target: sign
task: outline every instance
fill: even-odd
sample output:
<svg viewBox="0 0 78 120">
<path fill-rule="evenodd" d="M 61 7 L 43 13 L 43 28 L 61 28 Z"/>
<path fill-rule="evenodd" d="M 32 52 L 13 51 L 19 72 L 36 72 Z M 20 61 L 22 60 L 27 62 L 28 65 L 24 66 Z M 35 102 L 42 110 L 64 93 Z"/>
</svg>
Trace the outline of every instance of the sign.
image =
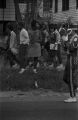
<svg viewBox="0 0 78 120">
<path fill-rule="evenodd" d="M 25 3 L 19 3 L 19 7 L 22 19 L 26 18 L 25 17 L 25 15 L 27 11 L 27 4 Z"/>
</svg>

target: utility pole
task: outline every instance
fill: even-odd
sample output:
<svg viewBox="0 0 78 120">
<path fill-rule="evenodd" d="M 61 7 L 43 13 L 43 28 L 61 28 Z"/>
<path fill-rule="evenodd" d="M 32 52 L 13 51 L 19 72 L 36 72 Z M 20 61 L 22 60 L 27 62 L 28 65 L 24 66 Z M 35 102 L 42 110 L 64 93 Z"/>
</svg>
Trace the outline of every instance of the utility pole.
<svg viewBox="0 0 78 120">
<path fill-rule="evenodd" d="M 3 0 L 2 3 L 3 15 L 3 31 L 2 31 L 4 34 L 4 14 L 5 2 L 7 1 Z"/>
</svg>

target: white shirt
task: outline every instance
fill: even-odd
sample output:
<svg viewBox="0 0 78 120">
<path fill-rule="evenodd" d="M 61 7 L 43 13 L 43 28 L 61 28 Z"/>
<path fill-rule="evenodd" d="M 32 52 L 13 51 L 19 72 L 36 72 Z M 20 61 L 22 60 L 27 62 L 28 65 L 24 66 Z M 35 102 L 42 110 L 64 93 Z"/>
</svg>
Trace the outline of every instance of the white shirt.
<svg viewBox="0 0 78 120">
<path fill-rule="evenodd" d="M 23 28 L 20 32 L 20 44 L 29 44 L 29 36 L 27 31 Z"/>
<path fill-rule="evenodd" d="M 10 40 L 10 49 L 14 48 L 15 47 L 16 39 L 16 33 L 13 31 L 11 31 Z"/>
</svg>

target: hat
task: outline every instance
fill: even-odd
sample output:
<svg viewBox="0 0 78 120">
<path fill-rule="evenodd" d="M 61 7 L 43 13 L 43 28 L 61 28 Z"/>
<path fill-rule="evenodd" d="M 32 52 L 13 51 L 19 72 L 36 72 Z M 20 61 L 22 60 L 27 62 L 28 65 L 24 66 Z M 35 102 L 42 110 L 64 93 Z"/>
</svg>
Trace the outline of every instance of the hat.
<svg viewBox="0 0 78 120">
<path fill-rule="evenodd" d="M 72 33 L 72 29 L 70 28 L 71 29 L 67 29 L 67 34 L 71 34 Z"/>
</svg>

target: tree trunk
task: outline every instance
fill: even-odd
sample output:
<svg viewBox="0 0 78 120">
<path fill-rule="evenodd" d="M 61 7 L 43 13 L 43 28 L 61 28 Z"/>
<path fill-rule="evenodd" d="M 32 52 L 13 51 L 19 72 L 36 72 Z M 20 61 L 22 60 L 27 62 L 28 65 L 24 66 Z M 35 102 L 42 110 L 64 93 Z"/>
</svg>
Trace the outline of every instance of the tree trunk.
<svg viewBox="0 0 78 120">
<path fill-rule="evenodd" d="M 15 8 L 15 12 L 16 20 L 17 22 L 21 22 L 22 21 L 21 12 L 20 14 L 19 3 L 18 5 L 19 1 L 20 0 L 14 0 Z"/>
</svg>

